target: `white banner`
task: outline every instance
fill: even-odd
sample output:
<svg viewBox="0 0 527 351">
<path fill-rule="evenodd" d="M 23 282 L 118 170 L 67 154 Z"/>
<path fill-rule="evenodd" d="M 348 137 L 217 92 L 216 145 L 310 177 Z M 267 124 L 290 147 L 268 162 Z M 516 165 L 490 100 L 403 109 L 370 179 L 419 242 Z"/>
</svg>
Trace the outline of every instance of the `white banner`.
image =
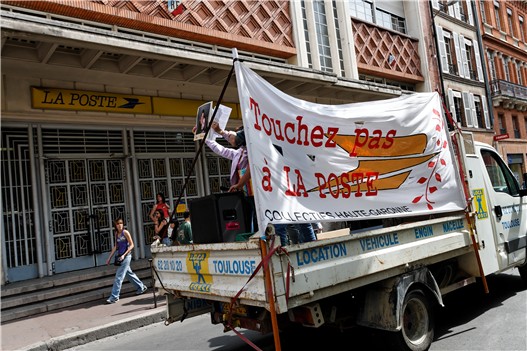
<svg viewBox="0 0 527 351">
<path fill-rule="evenodd" d="M 237 60 L 235 64 L 240 102 L 248 150 L 253 187 L 260 229 L 265 228 L 268 223 L 363 220 L 384 217 L 404 217 L 465 209 L 463 190 L 454 158 L 446 123 L 441 111 L 440 99 L 437 93 L 419 93 L 386 100 L 340 105 L 322 105 L 297 99 L 281 92 Z"/>
</svg>

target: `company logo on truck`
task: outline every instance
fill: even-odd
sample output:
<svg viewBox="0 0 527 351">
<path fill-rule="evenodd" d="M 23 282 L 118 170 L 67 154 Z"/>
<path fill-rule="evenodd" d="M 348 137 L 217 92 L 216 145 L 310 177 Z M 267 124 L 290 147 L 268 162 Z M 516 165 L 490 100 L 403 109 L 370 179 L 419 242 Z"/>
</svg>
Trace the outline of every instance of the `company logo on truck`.
<svg viewBox="0 0 527 351">
<path fill-rule="evenodd" d="M 212 280 L 212 276 L 209 273 L 208 268 L 208 264 L 209 252 L 189 252 L 187 259 L 187 265 L 193 269 L 195 273 L 191 275 L 192 281 L 189 287 L 191 291 L 210 292 L 211 285 L 212 281 L 209 282 L 208 283 L 206 277 L 211 280 Z"/>
<path fill-rule="evenodd" d="M 488 218 L 488 212 L 485 195 L 484 196 L 484 191 L 481 187 L 481 189 L 474 189 L 473 191 L 475 210 L 477 214 L 477 218 L 480 219 Z"/>
</svg>

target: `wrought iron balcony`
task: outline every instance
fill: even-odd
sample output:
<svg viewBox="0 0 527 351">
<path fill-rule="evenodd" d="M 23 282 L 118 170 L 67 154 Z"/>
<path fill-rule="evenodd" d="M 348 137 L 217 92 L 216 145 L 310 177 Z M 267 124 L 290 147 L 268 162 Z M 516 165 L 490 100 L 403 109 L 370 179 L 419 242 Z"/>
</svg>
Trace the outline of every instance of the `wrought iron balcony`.
<svg viewBox="0 0 527 351">
<path fill-rule="evenodd" d="M 527 87 L 511 83 L 507 81 L 501 80 L 493 80 L 490 84 L 491 88 L 491 92 L 493 101 L 503 104 L 503 107 L 508 108 L 513 108 L 518 110 L 523 111 L 527 110 Z"/>
</svg>

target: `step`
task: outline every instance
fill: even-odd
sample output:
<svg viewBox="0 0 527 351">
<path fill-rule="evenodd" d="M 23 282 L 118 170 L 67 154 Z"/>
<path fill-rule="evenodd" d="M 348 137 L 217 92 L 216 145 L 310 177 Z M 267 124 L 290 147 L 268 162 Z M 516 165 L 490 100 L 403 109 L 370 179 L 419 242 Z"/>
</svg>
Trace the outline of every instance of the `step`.
<svg viewBox="0 0 527 351">
<path fill-rule="evenodd" d="M 49 298 L 42 300 L 30 300 L 43 292 L 32 292 L 20 297 L 13 296 L 6 298 L 2 298 L 2 323 L 21 318 L 31 317 L 37 314 L 53 311 L 63 308 L 98 300 L 102 303 L 109 297 L 115 276 L 111 276 L 89 281 L 85 281 L 78 283 L 51 289 L 44 294 Z M 152 283 L 150 279 L 150 269 L 142 269 L 135 272 L 147 287 L 151 287 Z M 121 290 L 121 294 L 135 293 L 135 287 L 125 278 Z M 61 295 L 65 291 L 70 291 L 69 295 Z M 75 290 L 75 294 L 70 292 Z M 88 288 L 87 291 L 82 289 Z"/>
<path fill-rule="evenodd" d="M 2 312 L 2 324 L 11 321 L 22 318 L 29 317 L 42 313 L 50 312 L 56 310 L 89 302 L 98 301 L 105 304 L 105 300 L 109 297 L 111 290 L 111 285 L 99 289 L 88 291 L 70 296 L 62 297 L 23 306 L 12 308 Z M 132 293 L 135 293 L 136 289 L 131 283 L 124 281 L 121 291 L 121 296 Z M 149 279 L 143 279 L 143 283 L 150 288 L 153 282 Z"/>
<path fill-rule="evenodd" d="M 1 294 L 2 298 L 9 296 L 22 294 L 34 291 L 40 291 L 61 285 L 65 285 L 79 282 L 80 281 L 97 279 L 102 276 L 115 276 L 115 266 L 101 266 L 98 267 L 75 271 L 57 274 L 52 276 L 48 276 L 41 278 L 17 282 L 5 284 L 1 288 Z M 147 259 L 133 260 L 131 266 L 133 271 L 149 268 L 150 264 Z"/>
<path fill-rule="evenodd" d="M 92 280 L 87 280 L 66 285 L 45 289 L 38 291 L 34 291 L 22 294 L 2 297 L 2 305 L 1 307 L 2 313 L 7 309 L 55 299 L 62 297 L 69 297 L 89 291 L 112 286 L 115 278 L 112 274 L 112 276 L 102 276 Z M 149 269 L 144 269 L 142 270 L 136 270 L 136 273 L 140 279 L 150 278 L 151 274 Z M 127 282 L 126 277 L 124 282 Z"/>
</svg>

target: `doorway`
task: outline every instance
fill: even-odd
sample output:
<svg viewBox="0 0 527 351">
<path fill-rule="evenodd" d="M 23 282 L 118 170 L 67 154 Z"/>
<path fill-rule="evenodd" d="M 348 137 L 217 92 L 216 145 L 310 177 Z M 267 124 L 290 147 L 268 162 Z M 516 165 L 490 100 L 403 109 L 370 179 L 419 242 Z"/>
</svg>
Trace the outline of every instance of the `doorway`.
<svg viewBox="0 0 527 351">
<path fill-rule="evenodd" d="M 49 198 L 50 233 L 52 240 L 54 259 L 53 269 L 55 273 L 60 273 L 75 270 L 105 265 L 108 254 L 114 245 L 113 230 L 113 219 L 122 218 L 126 222 L 127 205 L 125 186 L 126 177 L 124 163 L 122 159 L 88 158 L 64 159 L 47 160 L 45 164 Z"/>
</svg>

